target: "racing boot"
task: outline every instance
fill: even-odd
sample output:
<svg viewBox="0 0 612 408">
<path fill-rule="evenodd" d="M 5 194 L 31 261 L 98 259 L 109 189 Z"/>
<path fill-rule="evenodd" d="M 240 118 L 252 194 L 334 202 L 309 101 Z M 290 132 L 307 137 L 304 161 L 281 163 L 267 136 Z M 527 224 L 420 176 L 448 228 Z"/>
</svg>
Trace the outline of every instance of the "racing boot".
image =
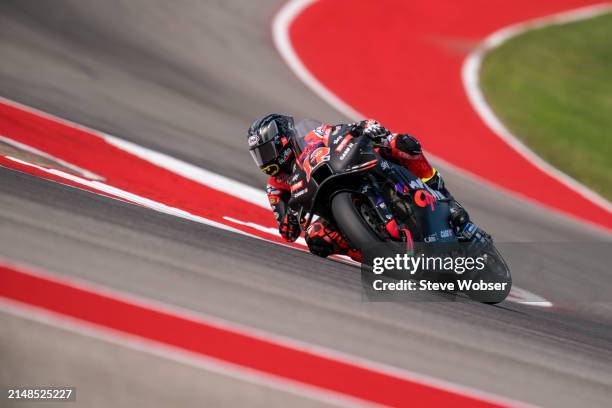
<svg viewBox="0 0 612 408">
<path fill-rule="evenodd" d="M 433 177 L 425 181 L 429 187 L 438 191 L 450 200 L 449 205 L 450 216 L 449 223 L 451 227 L 458 236 L 460 241 L 470 243 L 467 248 L 468 251 L 474 251 L 492 242 L 490 235 L 471 221 L 468 213 L 454 198 L 445 186 L 444 181 L 437 171 L 436 171 Z"/>
<path fill-rule="evenodd" d="M 311 253 L 318 256 L 325 258 L 333 254 L 346 255 L 358 262 L 363 262 L 363 255 L 358 251 L 352 249 L 348 243 L 339 232 L 334 227 L 330 222 L 323 218 L 319 218 L 308 227 L 305 235 L 305 239 Z"/>
<path fill-rule="evenodd" d="M 461 234 L 468 224 L 471 224 L 469 215 L 465 209 L 456 201 L 446 187 L 443 179 L 438 171 L 434 169 L 435 173 L 432 177 L 424 181 L 429 187 L 439 192 L 449 199 L 450 218 L 449 223 L 452 229 L 461 236 Z"/>
</svg>

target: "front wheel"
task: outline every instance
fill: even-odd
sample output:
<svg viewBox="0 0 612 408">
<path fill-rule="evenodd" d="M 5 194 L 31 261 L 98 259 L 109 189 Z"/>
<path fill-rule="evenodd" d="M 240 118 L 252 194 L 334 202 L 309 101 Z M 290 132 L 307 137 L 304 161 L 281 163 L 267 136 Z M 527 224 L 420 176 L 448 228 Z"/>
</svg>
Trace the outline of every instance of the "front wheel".
<svg viewBox="0 0 612 408">
<path fill-rule="evenodd" d="M 341 192 L 332 197 L 331 208 L 333 217 L 338 227 L 353 247 L 363 253 L 367 246 L 377 242 L 384 242 L 366 220 L 364 217 L 359 204 L 353 198 L 354 194 L 349 192 Z"/>
<path fill-rule="evenodd" d="M 405 250 L 405 243 L 395 242 L 382 231 L 378 233 L 377 226 L 378 219 L 372 212 L 372 208 L 369 204 L 368 200 L 365 200 L 357 194 L 348 192 L 341 192 L 332 197 L 331 208 L 332 214 L 337 226 L 340 231 L 348 241 L 352 248 L 358 250 L 363 256 L 363 263 L 371 266 L 372 262 L 375 257 L 394 257 L 403 247 Z M 405 279 L 405 275 L 399 272 L 393 271 L 388 271 L 386 276 L 396 279 Z"/>
</svg>

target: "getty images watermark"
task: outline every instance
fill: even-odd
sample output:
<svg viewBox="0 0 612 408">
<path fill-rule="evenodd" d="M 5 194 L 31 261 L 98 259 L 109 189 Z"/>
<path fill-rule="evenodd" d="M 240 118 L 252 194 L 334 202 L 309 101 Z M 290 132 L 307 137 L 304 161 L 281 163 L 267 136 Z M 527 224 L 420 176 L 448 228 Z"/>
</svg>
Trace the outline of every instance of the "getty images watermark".
<svg viewBox="0 0 612 408">
<path fill-rule="evenodd" d="M 362 300 L 369 301 L 402 302 L 408 301 L 447 302 L 457 302 L 475 300 L 487 303 L 496 303 L 502 300 L 509 294 L 513 280 L 527 282 L 525 289 L 531 290 L 529 283 L 537 282 L 540 288 L 536 294 L 549 296 L 555 303 L 606 304 L 612 302 L 612 291 L 606 286 L 604 277 L 609 276 L 612 263 L 612 241 L 569 242 L 497 242 L 494 246 L 473 248 L 470 244 L 456 243 L 415 243 L 413 248 L 407 249 L 405 243 L 391 244 L 374 243 L 363 249 L 364 259 L 361 270 Z"/>
<path fill-rule="evenodd" d="M 422 254 L 415 256 L 404 254 L 396 254 L 392 257 L 373 257 L 372 271 L 375 275 L 390 274 L 389 272 L 402 272 L 413 276 L 418 273 L 423 275 L 436 273 L 461 275 L 471 272 L 479 272 L 486 269 L 486 258 L 482 256 L 476 257 L 426 256 Z M 421 279 L 417 280 L 403 279 L 392 281 L 386 281 L 382 279 L 374 279 L 373 284 L 373 289 L 379 291 L 389 290 L 410 291 L 465 291 L 480 290 L 485 291 L 498 290 L 505 290 L 508 283 L 504 282 L 488 282 L 483 279 L 457 279 L 453 281 L 440 281 L 428 279 Z"/>
<path fill-rule="evenodd" d="M 363 251 L 365 257 L 362 267 L 362 282 L 367 300 L 380 301 L 403 300 L 418 300 L 443 301 L 449 299 L 439 294 L 466 294 L 468 298 L 485 302 L 496 303 L 504 299 L 510 291 L 511 283 L 509 272 L 502 258 L 493 249 L 479 248 L 475 251 L 468 245 L 457 243 L 419 243 L 410 251 L 397 245 L 377 244 Z"/>
</svg>

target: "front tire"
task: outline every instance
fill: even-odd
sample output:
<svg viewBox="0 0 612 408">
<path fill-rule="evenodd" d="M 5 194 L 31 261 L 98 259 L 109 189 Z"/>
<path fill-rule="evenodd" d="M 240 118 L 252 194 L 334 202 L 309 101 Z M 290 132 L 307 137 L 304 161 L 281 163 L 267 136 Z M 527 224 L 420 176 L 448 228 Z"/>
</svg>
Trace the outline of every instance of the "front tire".
<svg viewBox="0 0 612 408">
<path fill-rule="evenodd" d="M 342 192 L 337 194 L 332 198 L 331 207 L 332 214 L 337 226 L 352 247 L 360 252 L 363 256 L 363 264 L 371 266 L 374 258 L 379 257 L 393 257 L 405 247 L 405 243 L 395 242 L 384 236 L 379 235 L 374 226 L 366 220 L 367 209 L 363 208 L 367 200 L 360 204 L 360 198 L 357 194 L 348 192 Z M 405 279 L 405 275 L 395 271 L 386 272 L 386 276 L 396 279 Z"/>
<path fill-rule="evenodd" d="M 362 216 L 353 199 L 353 193 L 347 192 L 340 192 L 332 198 L 331 206 L 332 214 L 337 225 L 340 230 L 348 240 L 350 244 L 363 253 L 367 246 L 373 243 L 379 243 L 384 241 L 372 229 Z"/>
</svg>

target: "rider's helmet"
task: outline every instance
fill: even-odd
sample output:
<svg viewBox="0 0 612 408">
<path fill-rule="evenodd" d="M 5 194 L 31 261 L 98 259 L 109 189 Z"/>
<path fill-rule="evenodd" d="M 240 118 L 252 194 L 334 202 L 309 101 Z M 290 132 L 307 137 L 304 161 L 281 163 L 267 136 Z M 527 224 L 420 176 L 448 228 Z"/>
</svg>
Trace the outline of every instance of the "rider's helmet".
<svg viewBox="0 0 612 408">
<path fill-rule="evenodd" d="M 290 141 L 294 138 L 295 134 L 294 122 L 292 117 L 279 114 L 268 114 L 254 121 L 248 131 L 248 139 L 249 151 L 258 167 L 266 174 L 272 176 L 277 174 L 282 170 L 286 172 L 290 172 L 292 163 L 295 157 Z"/>
</svg>

